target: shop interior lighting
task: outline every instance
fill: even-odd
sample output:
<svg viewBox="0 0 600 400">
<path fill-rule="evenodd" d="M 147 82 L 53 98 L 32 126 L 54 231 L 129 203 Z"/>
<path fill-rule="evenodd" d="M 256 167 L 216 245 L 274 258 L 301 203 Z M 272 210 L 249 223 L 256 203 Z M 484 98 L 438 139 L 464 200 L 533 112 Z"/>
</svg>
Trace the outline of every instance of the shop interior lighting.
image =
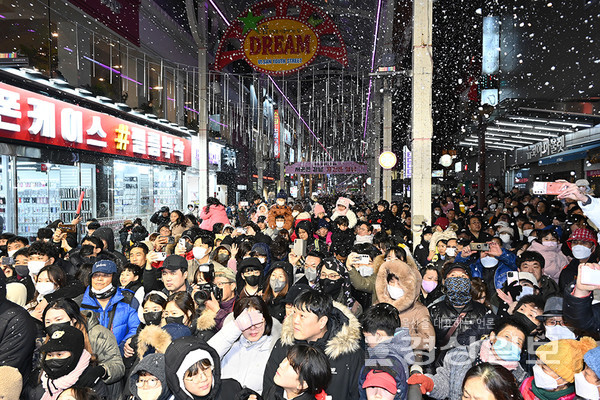
<svg viewBox="0 0 600 400">
<path fill-rule="evenodd" d="M 539 133 L 541 132 L 525 131 L 525 130 L 521 132 L 524 134 L 533 135 L 537 136 L 548 137 L 554 138 L 559 136 L 559 134 L 557 133 L 551 132 Z"/>
<path fill-rule="evenodd" d="M 532 129 L 534 127 L 531 125 L 526 125 L 517 123 L 500 121 L 496 121 L 496 125 L 509 126 L 511 127 L 524 128 Z"/>
<path fill-rule="evenodd" d="M 530 118 L 526 117 L 512 116 L 508 116 L 509 119 L 514 120 L 518 120 L 539 123 L 543 123 L 561 125 L 569 126 L 574 127 L 583 127 L 588 128 L 593 126 L 592 124 L 573 121 L 572 122 L 566 121 L 562 121 L 543 119 Z"/>
</svg>

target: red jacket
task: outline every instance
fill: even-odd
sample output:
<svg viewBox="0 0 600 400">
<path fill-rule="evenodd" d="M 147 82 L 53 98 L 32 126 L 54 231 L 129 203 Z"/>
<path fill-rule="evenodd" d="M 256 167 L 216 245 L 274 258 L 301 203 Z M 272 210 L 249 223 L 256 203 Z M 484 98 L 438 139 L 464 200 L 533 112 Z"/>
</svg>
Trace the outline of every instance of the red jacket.
<svg viewBox="0 0 600 400">
<path fill-rule="evenodd" d="M 205 208 L 203 208 L 198 218 L 202 219 L 202 223 L 200 224 L 200 228 L 205 230 L 212 231 L 213 229 L 213 225 L 217 223 L 222 223 L 227 226 L 230 222 L 225 209 L 224 205 L 211 205 L 208 212 L 205 212 Z"/>
</svg>

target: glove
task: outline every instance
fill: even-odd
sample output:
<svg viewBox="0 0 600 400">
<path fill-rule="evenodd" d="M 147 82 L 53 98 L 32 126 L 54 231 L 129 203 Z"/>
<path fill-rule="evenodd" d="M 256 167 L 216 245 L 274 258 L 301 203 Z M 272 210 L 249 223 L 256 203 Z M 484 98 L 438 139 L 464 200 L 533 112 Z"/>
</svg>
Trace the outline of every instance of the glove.
<svg viewBox="0 0 600 400">
<path fill-rule="evenodd" d="M 434 387 L 434 383 L 431 378 L 423 374 L 415 374 L 410 376 L 407 382 L 410 385 L 420 385 L 420 389 L 422 394 L 426 394 L 432 391 Z"/>
<path fill-rule="evenodd" d="M 92 367 L 89 367 L 85 374 L 82 374 L 78 384 L 80 384 L 84 387 L 94 387 L 102 377 L 106 374 L 106 370 L 101 366 L 96 366 Z"/>
<path fill-rule="evenodd" d="M 249 328 L 253 325 L 261 323 L 264 319 L 262 314 L 260 311 L 252 309 L 244 309 L 240 314 L 235 320 L 235 324 L 238 328 L 242 332 Z"/>
</svg>

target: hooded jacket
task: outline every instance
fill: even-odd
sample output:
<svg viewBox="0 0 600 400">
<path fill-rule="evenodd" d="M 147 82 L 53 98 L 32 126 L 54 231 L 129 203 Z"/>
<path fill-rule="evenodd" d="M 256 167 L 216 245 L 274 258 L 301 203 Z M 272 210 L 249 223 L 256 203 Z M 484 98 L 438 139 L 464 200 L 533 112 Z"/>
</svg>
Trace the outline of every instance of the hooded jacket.
<svg viewBox="0 0 600 400">
<path fill-rule="evenodd" d="M 543 273 L 553 279 L 557 284 L 562 270 L 562 269 L 570 263 L 571 258 L 566 256 L 561 250 L 561 246 L 552 247 L 546 246 L 534 240 L 529 246 L 528 251 L 532 251 L 537 252 L 543 256 L 545 263 Z"/>
<path fill-rule="evenodd" d="M 200 228 L 205 230 L 212 231 L 214 224 L 218 223 L 222 223 L 225 225 L 231 224 L 228 217 L 224 206 L 219 204 L 220 205 L 211 205 L 208 212 L 205 212 L 205 208 L 203 208 L 198 218 L 202 219 L 202 223 L 200 224 Z"/>
<path fill-rule="evenodd" d="M 357 388 L 360 369 L 364 364 L 364 357 L 361 345 L 361 336 L 360 325 L 357 319 L 345 305 L 335 302 L 332 313 L 328 316 L 327 331 L 323 337 L 313 342 L 301 341 L 294 338 L 293 318 L 287 318 L 283 324 L 281 337 L 275 345 L 266 366 L 263 383 L 263 392 L 267 393 L 274 384 L 273 378 L 281 361 L 285 358 L 290 347 L 297 343 L 305 343 L 321 348 L 330 360 L 332 379 L 325 392 L 334 399 L 344 399 L 355 400 L 359 398 Z"/>
<path fill-rule="evenodd" d="M 285 222 L 283 228 L 289 230 L 292 228 L 294 219 L 290 207 L 286 205 L 282 206 L 275 204 L 269 210 L 267 218 L 267 222 L 268 226 L 272 229 L 276 229 L 276 217 L 281 215 L 285 217 Z"/>
<path fill-rule="evenodd" d="M 125 368 L 118 344 L 112 332 L 100 324 L 97 318 L 92 311 L 82 309 L 81 313 L 87 318 L 87 326 L 89 339 L 92 351 L 97 357 L 98 364 L 104 368 L 107 373 L 107 378 L 103 380 L 108 385 L 119 381 L 125 375 Z"/>
<path fill-rule="evenodd" d="M 379 301 L 391 304 L 398 310 L 401 321 L 401 326 L 408 328 L 411 336 L 414 349 L 429 351 L 433 349 L 435 344 L 435 331 L 430 319 L 429 313 L 426 307 L 421 304 L 418 300 L 420 293 L 422 278 L 420 274 L 417 270 L 405 263 L 399 260 L 385 262 L 380 266 L 376 279 L 376 291 Z M 400 283 L 404 292 L 402 296 L 395 300 L 390 297 L 387 286 L 388 284 L 388 277 L 391 273 L 394 275 Z"/>
<path fill-rule="evenodd" d="M 282 323 L 286 315 L 285 296 L 281 295 L 275 297 L 273 292 L 272 298 L 267 303 L 268 309 L 271 316 Z M 290 290 L 294 282 L 293 266 L 287 262 L 275 262 L 265 278 L 265 289 L 270 286 L 270 279 L 274 270 L 279 268 L 282 269 L 287 277 L 288 291 Z"/>
<path fill-rule="evenodd" d="M 100 227 L 93 232 L 91 236 L 93 236 L 105 241 L 107 243 L 107 247 L 102 250 L 106 251 L 116 257 L 124 266 L 128 261 L 123 254 L 119 253 L 120 252 L 115 251 L 115 247 L 114 233 L 112 229 L 108 227 Z"/>
<path fill-rule="evenodd" d="M 159 380 L 163 389 L 157 400 L 167 400 L 171 395 L 167 382 L 165 371 L 165 358 L 164 354 L 155 353 L 157 354 L 150 354 L 143 358 L 133 369 L 129 379 L 129 388 L 135 400 L 139 400 L 138 391 L 136 384 L 139 377 L 139 373 L 142 371 L 148 372 Z"/>
<path fill-rule="evenodd" d="M 349 228 L 344 231 L 337 229 L 332 233 L 331 240 L 330 253 L 346 256 L 351 252 L 354 242 L 356 238 L 353 229 Z"/>
<path fill-rule="evenodd" d="M 176 400 L 228 400 L 233 399 L 242 389 L 241 385 L 235 380 L 231 379 L 221 379 L 221 364 L 219 356 L 217 352 L 205 342 L 193 337 L 185 337 L 176 340 L 168 346 L 165 356 L 167 383 Z M 211 358 L 213 382 L 212 388 L 207 396 L 201 397 L 191 395 L 184 387 L 184 376 L 189 367 L 202 359 L 207 358 L 206 354 Z"/>
<path fill-rule="evenodd" d="M 406 400 L 408 387 L 407 380 L 408 373 L 407 373 L 403 362 L 391 356 L 390 358 L 378 360 L 372 367 L 387 367 L 389 372 L 391 373 L 396 383 L 396 393 L 392 400 Z M 358 390 L 359 390 L 359 396 L 360 400 L 367 400 L 366 390 L 362 387 L 366 379 L 367 374 L 372 368 L 367 364 L 361 371 Z M 366 361 L 373 361 L 372 358 Z"/>
</svg>

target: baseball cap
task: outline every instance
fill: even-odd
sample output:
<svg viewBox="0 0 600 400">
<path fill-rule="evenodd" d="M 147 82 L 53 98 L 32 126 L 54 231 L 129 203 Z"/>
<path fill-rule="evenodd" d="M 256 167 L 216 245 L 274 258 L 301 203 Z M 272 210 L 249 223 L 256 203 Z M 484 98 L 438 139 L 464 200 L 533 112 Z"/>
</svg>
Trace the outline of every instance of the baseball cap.
<svg viewBox="0 0 600 400">
<path fill-rule="evenodd" d="M 109 260 L 100 260 L 95 263 L 92 268 L 92 275 L 98 272 L 108 274 L 116 274 L 117 272 L 117 267 L 115 263 L 113 261 Z"/>
<path fill-rule="evenodd" d="M 382 388 L 391 393 L 394 394 L 397 392 L 397 386 L 396 382 L 393 377 L 389 373 L 379 370 L 371 370 L 367 375 L 364 382 L 362 386 L 365 389 L 369 387 L 377 387 Z"/>
<path fill-rule="evenodd" d="M 524 280 L 528 281 L 534 285 L 534 286 L 539 287 L 538 281 L 537 280 L 533 274 L 529 272 L 518 272 L 518 280 Z"/>
<path fill-rule="evenodd" d="M 445 265 L 442 270 L 442 273 L 444 280 L 447 276 L 452 270 L 459 269 L 463 270 L 467 275 L 470 279 L 471 277 L 471 268 L 468 266 L 462 263 L 454 262 L 456 263 L 450 263 Z"/>
<path fill-rule="evenodd" d="M 174 271 L 179 270 L 187 271 L 188 267 L 187 261 L 184 257 L 177 255 L 170 255 L 164 260 L 161 268 Z"/>
</svg>

